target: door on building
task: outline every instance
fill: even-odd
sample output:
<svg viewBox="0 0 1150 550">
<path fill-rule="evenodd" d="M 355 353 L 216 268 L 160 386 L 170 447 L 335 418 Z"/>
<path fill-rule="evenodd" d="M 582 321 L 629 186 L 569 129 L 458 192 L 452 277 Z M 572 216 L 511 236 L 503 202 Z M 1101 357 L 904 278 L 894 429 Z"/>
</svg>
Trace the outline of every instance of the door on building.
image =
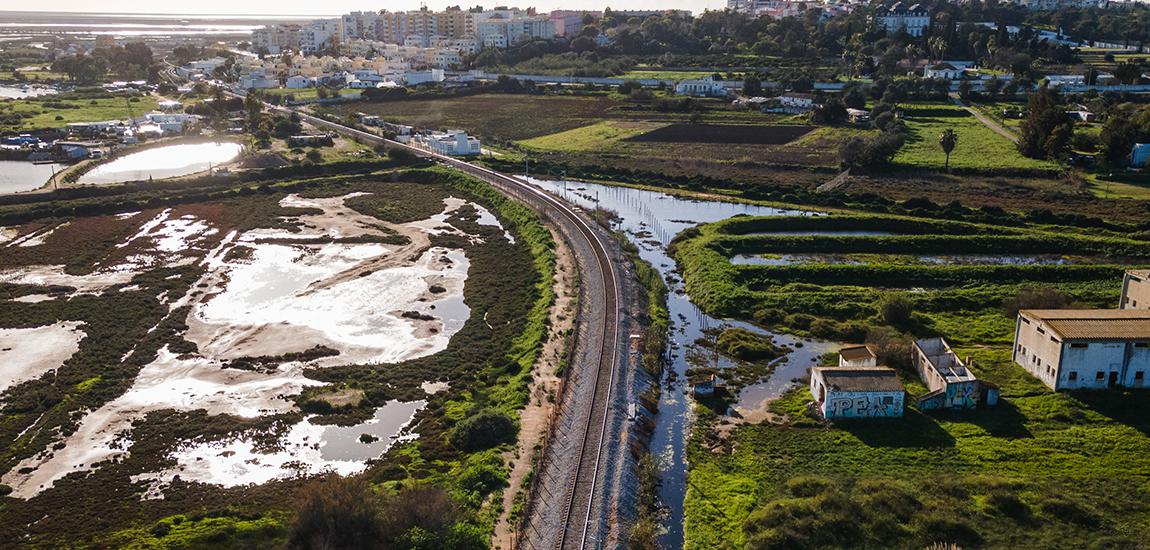
<svg viewBox="0 0 1150 550">
<path fill-rule="evenodd" d="M 1109 373 L 1108 384 L 1108 388 L 1113 388 L 1117 386 L 1118 380 L 1118 372 L 1112 371 Z"/>
</svg>

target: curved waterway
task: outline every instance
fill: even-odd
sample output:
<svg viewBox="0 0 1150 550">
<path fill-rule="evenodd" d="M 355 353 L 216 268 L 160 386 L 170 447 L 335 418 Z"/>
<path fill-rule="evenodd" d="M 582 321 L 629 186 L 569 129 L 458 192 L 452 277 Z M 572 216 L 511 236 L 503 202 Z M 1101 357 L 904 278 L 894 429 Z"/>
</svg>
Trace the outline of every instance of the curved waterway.
<svg viewBox="0 0 1150 550">
<path fill-rule="evenodd" d="M 79 178 L 78 184 L 106 184 L 177 177 L 197 173 L 230 161 L 237 157 L 243 149 L 241 144 L 229 142 L 210 142 L 206 143 L 182 144 L 163 146 L 132 153 L 98 166 Z"/>
<path fill-rule="evenodd" d="M 686 451 L 691 429 L 694 422 L 693 404 L 685 374 L 688 369 L 687 351 L 708 329 L 723 326 L 740 327 L 773 337 L 776 343 L 793 348 L 793 352 L 779 362 L 766 379 L 744 388 L 731 406 L 733 412 L 751 421 L 763 418 L 767 403 L 791 387 L 795 379 L 802 378 L 818 356 L 839 347 L 833 342 L 805 340 L 798 346 L 799 339 L 783 334 L 775 334 L 746 323 L 715 318 L 705 314 L 691 302 L 677 273 L 677 264 L 667 251 L 667 246 L 677 234 L 687 228 L 740 215 L 761 216 L 797 215 L 803 212 L 737 203 L 683 198 L 655 191 L 587 183 L 529 179 L 532 183 L 586 209 L 597 206 L 616 212 L 620 217 L 619 227 L 639 249 L 641 258 L 653 265 L 668 283 L 668 307 L 671 325 L 669 339 L 671 357 L 665 369 L 655 431 L 652 437 L 651 450 L 659 459 L 661 471 L 660 502 L 666 509 L 660 545 L 665 548 L 681 548 L 684 543 L 684 498 L 686 493 L 688 468 Z M 727 361 L 720 359 L 721 369 L 732 365 Z"/>
</svg>

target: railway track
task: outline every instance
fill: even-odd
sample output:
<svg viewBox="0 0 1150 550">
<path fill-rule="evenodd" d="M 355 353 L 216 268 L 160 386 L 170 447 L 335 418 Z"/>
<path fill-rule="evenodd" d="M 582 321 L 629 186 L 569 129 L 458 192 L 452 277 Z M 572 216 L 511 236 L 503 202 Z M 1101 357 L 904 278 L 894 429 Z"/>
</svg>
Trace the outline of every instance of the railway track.
<svg viewBox="0 0 1150 550">
<path fill-rule="evenodd" d="M 585 366 L 575 376 L 590 376 L 594 385 L 590 404 L 564 404 L 564 406 L 586 406 L 586 415 L 576 415 L 581 425 L 577 431 L 579 453 L 575 468 L 569 473 L 561 506 L 562 528 L 555 541 L 555 549 L 585 549 L 591 539 L 591 523 L 596 520 L 594 507 L 605 442 L 608 435 L 608 421 L 617 365 L 619 345 L 620 286 L 607 243 L 581 210 L 566 203 L 529 183 L 459 159 L 434 153 L 290 109 L 307 123 L 340 133 L 361 143 L 403 148 L 474 176 L 494 186 L 506 194 L 536 208 L 555 221 L 569 239 L 583 239 L 595 262 L 584 266 L 585 271 L 596 272 L 602 283 L 602 296 L 592 297 L 600 306 L 601 317 L 597 332 L 599 347 L 595 364 Z M 290 110 L 269 105 L 271 109 L 283 112 Z"/>
</svg>

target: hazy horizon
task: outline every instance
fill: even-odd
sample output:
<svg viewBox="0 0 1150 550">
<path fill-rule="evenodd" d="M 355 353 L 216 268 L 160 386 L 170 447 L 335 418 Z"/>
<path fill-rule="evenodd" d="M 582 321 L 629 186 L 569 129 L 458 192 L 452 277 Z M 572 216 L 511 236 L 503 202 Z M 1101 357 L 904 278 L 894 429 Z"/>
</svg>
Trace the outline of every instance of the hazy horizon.
<svg viewBox="0 0 1150 550">
<path fill-rule="evenodd" d="M 250 15 L 287 16 L 310 16 L 337 15 L 353 11 L 403 10 L 418 9 L 422 3 L 418 0 L 391 0 L 384 2 L 366 2 L 362 0 L 332 0 L 320 3 L 289 0 L 283 1 L 256 0 L 239 4 L 233 0 L 200 0 L 196 4 L 200 9 L 193 11 L 171 5 L 144 4 L 136 0 L 107 0 L 98 4 L 76 0 L 58 0 L 49 6 L 28 9 L 0 8 L 0 12 L 94 13 L 121 14 L 227 16 Z M 679 9 L 701 12 L 707 9 L 720 9 L 726 6 L 726 0 L 535 0 L 520 2 L 509 1 L 495 2 L 433 0 L 425 2 L 428 7 L 436 10 L 451 6 L 471 7 L 477 5 L 487 8 L 503 5 L 525 8 L 534 7 L 540 11 L 571 9 L 600 10 L 606 7 L 619 10 L 629 9 L 641 10 Z"/>
</svg>

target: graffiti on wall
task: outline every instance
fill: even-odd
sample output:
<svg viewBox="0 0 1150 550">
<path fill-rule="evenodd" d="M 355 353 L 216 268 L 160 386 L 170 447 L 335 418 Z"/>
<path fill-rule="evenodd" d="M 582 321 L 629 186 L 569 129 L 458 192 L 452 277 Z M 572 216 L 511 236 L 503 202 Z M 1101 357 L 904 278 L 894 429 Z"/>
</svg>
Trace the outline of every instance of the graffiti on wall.
<svg viewBox="0 0 1150 550">
<path fill-rule="evenodd" d="M 948 384 L 946 388 L 946 401 L 949 407 L 956 408 L 975 409 L 978 404 L 978 391 L 977 384 L 973 382 Z"/>
<path fill-rule="evenodd" d="M 867 394 L 859 395 L 848 395 L 830 396 L 827 405 L 827 418 L 854 417 L 896 417 L 902 415 L 903 405 L 903 399 L 901 395 L 887 394 Z"/>
</svg>

